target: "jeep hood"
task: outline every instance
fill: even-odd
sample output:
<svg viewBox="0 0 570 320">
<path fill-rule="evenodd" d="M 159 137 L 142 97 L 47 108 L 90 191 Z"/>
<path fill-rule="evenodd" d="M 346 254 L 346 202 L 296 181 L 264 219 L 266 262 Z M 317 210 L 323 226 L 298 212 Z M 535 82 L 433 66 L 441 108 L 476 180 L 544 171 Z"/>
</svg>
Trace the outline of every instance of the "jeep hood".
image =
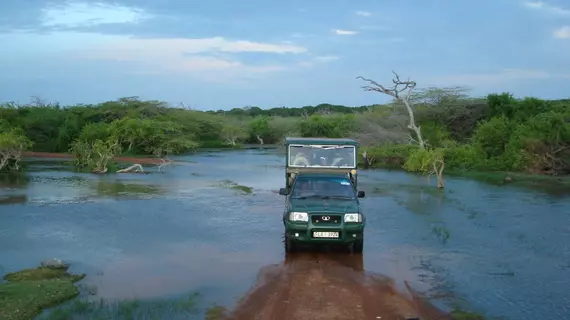
<svg viewBox="0 0 570 320">
<path fill-rule="evenodd" d="M 319 212 L 342 213 L 356 213 L 360 212 L 358 202 L 354 200 L 350 200 L 328 199 L 325 200 L 321 199 L 292 199 L 290 203 L 290 210 L 300 212 Z"/>
</svg>

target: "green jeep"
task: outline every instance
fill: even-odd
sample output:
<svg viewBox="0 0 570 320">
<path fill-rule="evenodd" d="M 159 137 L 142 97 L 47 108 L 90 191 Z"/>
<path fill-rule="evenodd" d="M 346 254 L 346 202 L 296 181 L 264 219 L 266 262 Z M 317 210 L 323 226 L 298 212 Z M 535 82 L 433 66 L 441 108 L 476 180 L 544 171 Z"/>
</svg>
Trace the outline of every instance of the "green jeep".
<svg viewBox="0 0 570 320">
<path fill-rule="evenodd" d="M 305 244 L 310 245 L 314 244 L 349 245 L 353 252 L 363 252 L 364 239 L 363 235 L 366 219 L 361 210 L 358 198 L 364 198 L 365 192 L 357 190 L 357 152 L 358 142 L 349 139 L 313 138 L 296 138 L 288 137 L 285 141 L 287 152 L 286 175 L 286 187 L 279 190 L 279 194 L 286 196 L 285 207 L 283 218 L 285 229 L 285 252 L 295 252 L 300 245 Z"/>
</svg>

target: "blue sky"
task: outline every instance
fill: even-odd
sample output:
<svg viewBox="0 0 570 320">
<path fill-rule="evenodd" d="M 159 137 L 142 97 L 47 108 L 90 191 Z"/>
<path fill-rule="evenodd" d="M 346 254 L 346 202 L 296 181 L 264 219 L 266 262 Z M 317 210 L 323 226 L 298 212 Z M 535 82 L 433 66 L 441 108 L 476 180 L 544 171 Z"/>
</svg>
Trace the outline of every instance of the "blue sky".
<svg viewBox="0 0 570 320">
<path fill-rule="evenodd" d="M 129 96 L 179 103 L 198 109 L 226 109 L 250 105 L 264 108 L 280 106 L 294 107 L 324 103 L 344 104 L 353 106 L 385 102 L 388 98 L 376 93 L 363 92 L 357 76 L 372 78 L 381 83 L 391 84 L 391 69 L 416 81 L 419 87 L 438 86 L 468 86 L 476 96 L 508 90 L 518 96 L 536 96 L 546 98 L 567 98 L 570 94 L 570 2 L 561 0 L 540 1 L 496 0 L 463 1 L 423 0 L 358 0 L 267 1 L 257 0 L 185 0 L 108 0 L 101 1 L 3 0 L 0 5 L 0 101 L 27 102 L 32 95 L 64 104 L 93 103 Z"/>
</svg>

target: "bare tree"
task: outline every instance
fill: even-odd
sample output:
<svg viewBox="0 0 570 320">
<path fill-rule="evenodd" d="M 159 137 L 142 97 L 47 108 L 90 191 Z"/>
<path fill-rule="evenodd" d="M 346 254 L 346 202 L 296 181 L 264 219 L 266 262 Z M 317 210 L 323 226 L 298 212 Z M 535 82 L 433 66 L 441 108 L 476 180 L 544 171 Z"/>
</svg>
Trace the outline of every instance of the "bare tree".
<svg viewBox="0 0 570 320">
<path fill-rule="evenodd" d="M 258 134 L 256 134 L 256 138 L 257 138 L 260 144 L 260 148 L 263 148 L 264 142 L 263 138 L 260 138 L 262 137 Z"/>
<path fill-rule="evenodd" d="M 411 105 L 411 100 L 415 86 L 416 88 L 416 82 L 410 80 L 402 81 L 397 73 L 393 71 L 394 77 L 393 82 L 394 86 L 387 88 L 373 80 L 365 78 L 361 76 L 357 77 L 357 79 L 362 79 L 370 84 L 362 87 L 365 91 L 379 92 L 393 97 L 396 101 L 404 104 L 408 112 L 409 120 L 408 129 L 412 130 L 416 135 L 417 141 L 421 149 L 425 149 L 425 143 L 422 137 L 421 128 L 415 124 L 415 119 L 414 112 Z"/>
<path fill-rule="evenodd" d="M 49 107 L 53 105 L 45 99 L 42 98 L 38 96 L 31 96 L 30 99 L 30 104 L 35 107 Z"/>
<path fill-rule="evenodd" d="M 444 188 L 443 173 L 445 165 L 442 150 L 428 149 L 421 133 L 421 128 L 415 124 L 415 116 L 413 107 L 413 94 L 416 86 L 416 82 L 410 80 L 402 81 L 397 73 L 392 71 L 394 75 L 392 87 L 388 88 L 376 82 L 376 81 L 359 76 L 357 79 L 362 79 L 370 84 L 362 87 L 366 91 L 380 92 L 393 97 L 396 102 L 404 104 L 408 113 L 409 121 L 407 128 L 415 133 L 417 140 L 410 137 L 410 141 L 418 142 L 419 148 L 417 156 L 407 160 L 403 167 L 408 170 L 413 171 L 417 171 L 428 174 L 428 178 L 434 173 L 437 177 L 437 188 Z M 368 154 L 363 154 L 365 161 L 369 161 Z"/>
<path fill-rule="evenodd" d="M 332 110 L 331 112 L 330 108 L 324 108 L 319 110 L 315 113 L 317 114 L 325 116 L 331 115 L 332 114 Z"/>
</svg>

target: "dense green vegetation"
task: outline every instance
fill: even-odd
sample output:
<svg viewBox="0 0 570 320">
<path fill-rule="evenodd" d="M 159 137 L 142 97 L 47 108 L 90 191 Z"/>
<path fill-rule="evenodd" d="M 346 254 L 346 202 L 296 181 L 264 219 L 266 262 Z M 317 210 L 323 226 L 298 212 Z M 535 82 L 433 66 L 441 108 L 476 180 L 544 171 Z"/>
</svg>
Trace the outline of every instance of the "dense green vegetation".
<svg viewBox="0 0 570 320">
<path fill-rule="evenodd" d="M 405 108 L 397 102 L 386 105 L 363 106 L 356 108 L 325 104 L 313 107 L 261 109 L 254 107 L 205 112 L 170 106 L 160 101 L 142 101 L 136 98 L 125 98 L 96 105 L 63 106 L 38 103 L 27 105 L 4 104 L 0 109 L 0 168 L 5 170 L 18 169 L 18 154 L 23 150 L 50 152 L 73 152 L 77 166 L 104 173 L 112 158 L 123 153 L 153 155 L 162 159 L 172 154 L 189 152 L 202 147 L 237 147 L 244 143 L 272 144 L 281 142 L 285 135 L 340 137 L 353 137 L 361 142 L 368 156 L 367 166 L 376 167 L 390 167 L 427 172 L 433 157 L 441 157 L 445 162 L 445 169 L 480 171 L 515 171 L 556 175 L 570 173 L 570 100 L 545 101 L 533 98 L 516 99 L 508 93 L 492 94 L 485 98 L 470 98 L 462 88 L 429 88 L 417 92 L 412 100 L 417 123 L 428 146 L 428 151 L 419 150 L 412 141 L 415 134 L 407 128 L 408 114 Z"/>
</svg>

